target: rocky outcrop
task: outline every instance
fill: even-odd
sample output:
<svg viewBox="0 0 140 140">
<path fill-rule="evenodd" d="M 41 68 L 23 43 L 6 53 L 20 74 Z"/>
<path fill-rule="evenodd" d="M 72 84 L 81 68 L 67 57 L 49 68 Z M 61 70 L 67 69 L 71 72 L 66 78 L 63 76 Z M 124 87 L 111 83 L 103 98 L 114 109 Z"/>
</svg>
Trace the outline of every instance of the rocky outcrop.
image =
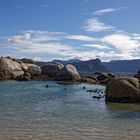
<svg viewBox="0 0 140 140">
<path fill-rule="evenodd" d="M 97 75 L 97 77 L 96 77 L 98 81 L 102 81 L 109 78 L 108 77 L 106 74 L 100 73 L 102 74 Z"/>
<path fill-rule="evenodd" d="M 77 81 L 81 79 L 81 78 L 75 67 L 72 65 L 69 64 L 65 66 L 59 71 L 58 71 L 55 77 L 56 81 L 57 80 L 63 81 L 64 79 L 64 81 L 67 80 Z"/>
<path fill-rule="evenodd" d="M 110 73 L 104 74 L 106 73 L 99 73 L 98 75 L 97 73 L 96 79 L 97 79 L 99 84 L 106 85 L 110 82 L 110 80 L 116 77 L 114 74 Z"/>
<path fill-rule="evenodd" d="M 19 76 L 24 74 L 24 73 L 22 69 L 20 64 L 16 61 L 15 61 L 11 58 L 1 57 L 0 60 L 0 80 L 14 79 L 15 78 Z"/>
<path fill-rule="evenodd" d="M 137 103 L 135 102 L 140 102 L 140 87 L 139 80 L 135 78 L 130 77 L 128 78 L 116 78 L 110 81 L 106 88 L 106 101 L 121 102 L 132 102 Z"/>
<path fill-rule="evenodd" d="M 48 63 L 41 68 L 42 70 L 42 74 L 45 75 L 49 76 L 50 77 L 54 77 L 58 71 L 59 71 L 65 66 L 63 64 L 57 63 Z"/>
<path fill-rule="evenodd" d="M 41 68 L 35 65 L 28 67 L 27 72 L 28 73 L 32 76 L 42 75 L 41 74 Z"/>
</svg>

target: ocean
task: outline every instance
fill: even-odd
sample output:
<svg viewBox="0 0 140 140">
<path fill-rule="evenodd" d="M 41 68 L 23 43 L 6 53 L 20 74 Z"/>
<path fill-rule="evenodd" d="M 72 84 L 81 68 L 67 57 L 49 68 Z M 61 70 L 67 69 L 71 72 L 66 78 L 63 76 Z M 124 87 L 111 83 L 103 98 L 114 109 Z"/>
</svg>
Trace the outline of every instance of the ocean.
<svg viewBox="0 0 140 140">
<path fill-rule="evenodd" d="M 26 82 L 7 81 L 3 82 L 0 82 L 0 140 L 140 140 L 140 104 L 130 104 L 110 103 L 106 103 L 104 98 L 98 100 L 93 98 L 94 94 L 86 91 L 92 89 L 97 89 L 101 91 L 105 91 L 105 87 L 103 86 L 88 84 L 76 84 L 58 83 L 54 81 L 34 81 Z M 84 86 L 87 89 L 83 89 Z M 48 88 L 45 86 L 48 85 Z"/>
</svg>

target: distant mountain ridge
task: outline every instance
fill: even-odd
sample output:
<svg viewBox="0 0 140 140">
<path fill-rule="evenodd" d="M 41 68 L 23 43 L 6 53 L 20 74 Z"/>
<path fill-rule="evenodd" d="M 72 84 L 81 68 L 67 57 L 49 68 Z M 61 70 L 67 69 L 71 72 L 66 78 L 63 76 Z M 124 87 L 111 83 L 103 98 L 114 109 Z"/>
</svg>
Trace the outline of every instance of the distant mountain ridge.
<svg viewBox="0 0 140 140">
<path fill-rule="evenodd" d="M 140 69 L 140 59 L 135 59 L 133 60 L 115 60 L 108 62 L 103 62 L 103 65 L 108 68 L 109 71 L 121 73 L 135 73 L 139 70 L 137 69 Z"/>
<path fill-rule="evenodd" d="M 98 71 L 99 72 L 109 72 L 107 71 L 118 73 L 136 73 L 140 67 L 140 59 L 130 60 L 113 60 L 109 62 L 101 62 L 101 60 L 99 59 L 94 59 L 86 61 L 84 61 L 77 59 L 73 59 L 69 60 L 54 60 L 51 62 L 57 63 L 61 63 L 65 65 L 66 64 L 71 64 L 75 66 L 77 68 L 78 72 L 83 73 L 91 73 L 91 74 Z M 35 63 L 39 66 L 42 66 L 46 64 L 48 62 L 44 62 L 38 61 Z"/>
<path fill-rule="evenodd" d="M 65 60 L 67 61 L 63 60 L 54 60 L 51 62 L 56 63 L 60 63 L 66 65 L 66 64 L 70 64 L 74 65 L 79 73 L 82 74 L 90 73 L 93 74 L 98 71 L 99 72 L 105 72 L 109 71 L 107 69 L 103 64 L 100 59 L 96 59 L 85 61 L 84 61 L 77 59 L 72 59 L 70 60 Z M 48 62 L 36 62 L 37 65 L 42 66 L 46 64 Z"/>
<path fill-rule="evenodd" d="M 75 66 L 79 73 L 94 73 L 98 71 L 99 72 L 105 72 L 109 71 L 107 69 L 103 64 L 100 59 L 96 59 L 85 61 L 80 60 L 76 59 L 72 59 L 72 60 L 65 61 L 59 60 L 53 60 L 53 62 L 55 62 L 65 64 L 71 64 Z"/>
</svg>

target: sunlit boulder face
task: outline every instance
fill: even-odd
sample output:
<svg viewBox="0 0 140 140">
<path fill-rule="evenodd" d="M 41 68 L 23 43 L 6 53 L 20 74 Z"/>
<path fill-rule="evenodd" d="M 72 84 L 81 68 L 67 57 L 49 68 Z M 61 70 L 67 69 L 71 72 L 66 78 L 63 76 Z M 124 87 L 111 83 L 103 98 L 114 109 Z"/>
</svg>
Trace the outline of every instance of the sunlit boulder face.
<svg viewBox="0 0 140 140">
<path fill-rule="evenodd" d="M 54 77 L 58 71 L 59 71 L 65 66 L 63 64 L 57 63 L 48 63 L 42 67 L 42 74 L 45 75 L 46 75 L 50 77 Z"/>
<path fill-rule="evenodd" d="M 0 80 L 14 79 L 15 78 L 18 76 L 25 74 L 24 73 L 22 69 L 20 64 L 16 61 L 13 61 L 15 60 L 11 58 L 1 57 L 0 60 Z"/>
<path fill-rule="evenodd" d="M 39 67 L 37 65 L 33 64 L 20 62 L 21 67 L 24 72 L 26 72 L 28 68 L 32 66 L 33 67 Z"/>
<path fill-rule="evenodd" d="M 139 81 L 138 79 L 129 77 L 130 78 L 116 78 L 110 81 L 106 88 L 106 101 L 119 102 L 131 102 L 138 103 L 136 102 L 140 103 L 140 88 Z"/>
<path fill-rule="evenodd" d="M 35 65 L 28 67 L 27 72 L 28 73 L 32 76 L 36 76 L 41 75 L 41 68 L 39 66 Z"/>
<path fill-rule="evenodd" d="M 63 80 L 61 81 L 65 80 L 63 81 L 67 80 L 70 80 L 77 81 L 81 79 L 81 78 L 75 67 L 72 65 L 69 64 L 65 66 L 59 71 L 58 72 L 55 77 L 56 80 Z"/>
</svg>

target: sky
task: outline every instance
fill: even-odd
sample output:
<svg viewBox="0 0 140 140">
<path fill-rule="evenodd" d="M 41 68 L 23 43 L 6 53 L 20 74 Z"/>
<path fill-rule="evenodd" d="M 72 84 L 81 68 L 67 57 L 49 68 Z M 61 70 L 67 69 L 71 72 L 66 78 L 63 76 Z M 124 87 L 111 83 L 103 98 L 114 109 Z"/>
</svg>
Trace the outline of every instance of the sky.
<svg viewBox="0 0 140 140">
<path fill-rule="evenodd" d="M 54 59 L 60 59 L 64 60 L 73 59 L 77 59 L 86 60 L 98 58 L 103 61 L 118 60 L 140 59 L 140 7 L 140 0 L 0 0 L 0 56 L 10 56 L 18 58 L 29 58 L 40 61 L 50 61 Z"/>
</svg>

